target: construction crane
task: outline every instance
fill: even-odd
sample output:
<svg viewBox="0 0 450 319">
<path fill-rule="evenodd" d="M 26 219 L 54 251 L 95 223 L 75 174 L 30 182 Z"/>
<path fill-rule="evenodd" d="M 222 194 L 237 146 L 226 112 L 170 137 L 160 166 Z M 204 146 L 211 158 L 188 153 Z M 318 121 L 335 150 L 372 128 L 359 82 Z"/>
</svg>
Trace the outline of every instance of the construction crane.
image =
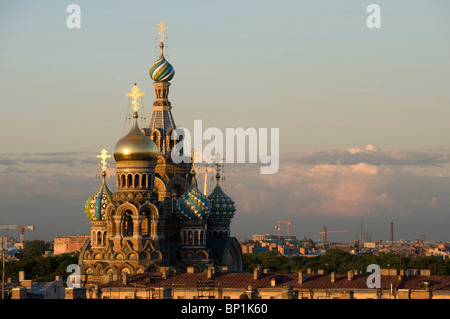
<svg viewBox="0 0 450 319">
<path fill-rule="evenodd" d="M 319 234 L 323 234 L 323 242 L 326 243 L 327 241 L 327 234 L 330 233 L 335 233 L 348 232 L 348 230 L 334 231 L 328 231 L 326 226 L 325 228 L 324 226 L 324 230 L 320 232 L 319 233 Z"/>
<path fill-rule="evenodd" d="M 19 229 L 20 231 L 20 243 L 23 243 L 24 239 L 24 231 L 27 229 L 31 230 L 35 230 L 35 226 L 25 225 L 0 225 L 0 229 L 7 230 Z"/>
<path fill-rule="evenodd" d="M 278 231 L 278 239 L 280 239 L 280 232 L 281 228 L 287 228 L 287 235 L 290 236 L 290 225 L 292 225 L 292 223 L 289 219 L 288 221 L 277 221 L 278 225 L 275 226 L 275 227 Z M 287 224 L 285 225 L 280 225 L 282 224 Z"/>
</svg>

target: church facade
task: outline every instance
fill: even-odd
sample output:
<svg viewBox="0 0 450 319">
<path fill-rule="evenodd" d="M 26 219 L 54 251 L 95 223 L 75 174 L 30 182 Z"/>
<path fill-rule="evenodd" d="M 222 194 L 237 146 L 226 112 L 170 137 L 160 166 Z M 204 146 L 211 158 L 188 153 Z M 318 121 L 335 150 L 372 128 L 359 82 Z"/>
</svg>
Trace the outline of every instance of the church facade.
<svg viewBox="0 0 450 319">
<path fill-rule="evenodd" d="M 235 237 L 230 237 L 230 224 L 236 209 L 233 200 L 225 194 L 220 185 L 220 163 L 216 164 L 216 175 L 217 183 L 211 194 L 204 194 L 198 189 L 193 154 L 190 162 L 174 163 L 170 154 L 178 141 L 170 139 L 176 127 L 171 111 L 172 107 L 168 99 L 170 82 L 175 73 L 174 68 L 164 57 L 163 29 L 160 23 L 161 38 L 159 59 L 150 67 L 149 74 L 154 83 L 155 95 L 152 114 L 148 127 L 141 129 L 138 124 L 139 99 L 144 95 L 135 83 L 131 94 L 127 94 L 132 100 L 134 113 L 133 118 L 134 123 L 129 133 L 116 143 L 113 156 L 115 161 L 116 175 L 116 192 L 112 193 L 106 184 L 106 160 L 109 156 L 105 150 L 102 151 L 102 183 L 98 191 L 86 201 L 85 211 L 91 225 L 90 237 L 85 243 L 80 253 L 79 261 L 82 281 L 86 283 L 101 283 L 123 276 L 144 273 L 182 273 L 192 269 L 196 272 L 202 272 L 212 267 L 225 269 L 229 272 L 241 272 L 243 268 L 241 248 Z"/>
</svg>

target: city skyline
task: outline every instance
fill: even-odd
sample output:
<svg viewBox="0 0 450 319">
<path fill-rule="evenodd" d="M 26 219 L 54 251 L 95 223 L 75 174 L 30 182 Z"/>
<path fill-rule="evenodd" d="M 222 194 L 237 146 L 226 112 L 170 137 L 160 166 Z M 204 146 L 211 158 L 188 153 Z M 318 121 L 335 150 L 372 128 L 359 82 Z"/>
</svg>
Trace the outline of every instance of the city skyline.
<svg viewBox="0 0 450 319">
<path fill-rule="evenodd" d="M 318 240 L 325 225 L 329 230 L 349 230 L 344 234 L 329 235 L 329 240 L 348 242 L 360 234 L 361 217 L 366 231 L 375 239 L 390 240 L 390 222 L 394 223 L 394 239 L 415 239 L 424 234 L 428 240 L 448 241 L 450 214 L 450 157 L 449 96 L 447 88 L 450 23 L 445 14 L 450 8 L 448 2 L 402 1 L 375 1 L 381 8 L 381 29 L 369 29 L 366 24 L 368 1 L 332 1 L 230 2 L 225 3 L 197 1 L 186 3 L 179 1 L 158 5 L 139 0 L 136 4 L 78 1 L 81 11 L 81 29 L 69 29 L 66 24 L 68 2 L 60 3 L 49 1 L 16 3 L 8 0 L 1 5 L 0 91 L 2 111 L 0 166 L 0 198 L 3 207 L 0 225 L 23 224 L 36 226 L 36 230 L 25 232 L 25 238 L 50 240 L 56 237 L 89 233 L 89 223 L 83 211 L 86 201 L 100 185 L 100 170 L 96 156 L 104 148 L 111 154 L 115 144 L 127 131 L 126 115 L 128 111 L 126 94 L 136 82 L 144 93 L 144 109 L 148 124 L 155 93 L 147 71 L 159 52 L 154 28 L 161 19 L 169 26 L 165 55 L 176 71 L 169 94 L 176 125 L 192 129 L 195 120 L 201 119 L 205 127 L 280 128 L 280 165 L 277 174 L 262 176 L 256 164 L 227 164 L 224 168 L 227 192 L 236 203 L 237 211 L 231 226 L 233 237 L 249 237 L 253 234 L 276 234 L 276 220 L 292 220 L 291 234 Z M 108 186 L 115 190 L 115 178 L 107 178 Z M 18 239 L 18 232 L 9 231 L 1 233 Z M 200 185 L 204 166 L 198 167 Z"/>
</svg>

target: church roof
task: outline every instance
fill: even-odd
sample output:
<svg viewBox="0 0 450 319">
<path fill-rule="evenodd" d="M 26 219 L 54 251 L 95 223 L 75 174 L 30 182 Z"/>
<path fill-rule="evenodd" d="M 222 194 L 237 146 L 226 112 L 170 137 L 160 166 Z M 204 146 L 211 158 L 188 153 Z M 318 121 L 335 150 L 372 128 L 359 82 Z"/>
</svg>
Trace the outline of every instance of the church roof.
<svg viewBox="0 0 450 319">
<path fill-rule="evenodd" d="M 167 82 L 171 80 L 174 76 L 175 75 L 175 71 L 172 65 L 166 60 L 164 56 L 163 51 L 164 44 L 161 42 L 160 47 L 160 55 L 158 60 L 150 67 L 149 72 L 150 77 L 156 82 Z"/>
<path fill-rule="evenodd" d="M 235 203 L 223 190 L 219 184 L 220 177 L 219 168 L 219 164 L 215 164 L 217 165 L 217 172 L 216 177 L 217 183 L 214 189 L 208 197 L 211 203 L 211 213 L 209 219 L 212 220 L 229 220 L 234 217 L 234 213 L 236 210 Z"/>
<path fill-rule="evenodd" d="M 213 191 L 208 197 L 211 203 L 211 213 L 209 219 L 214 220 L 229 220 L 233 217 L 236 210 L 234 201 L 227 195 L 223 191 L 219 184 L 217 184 Z"/>
<path fill-rule="evenodd" d="M 103 176 L 103 180 L 102 184 L 96 193 L 93 194 L 87 201 L 85 207 L 85 211 L 88 218 L 92 221 L 98 221 L 106 219 L 105 214 L 106 208 L 112 200 L 112 194 L 106 184 L 105 180 L 105 176 Z"/>
<path fill-rule="evenodd" d="M 206 195 L 203 194 L 198 188 L 197 182 L 195 176 L 195 171 L 192 171 L 191 176 L 191 184 L 188 190 L 179 198 L 177 203 L 178 208 L 177 212 L 180 217 L 184 219 L 199 220 L 206 220 L 210 212 L 210 202 Z"/>
<path fill-rule="evenodd" d="M 125 161 L 137 161 L 156 162 L 158 154 L 158 149 L 155 143 L 150 139 L 143 134 L 138 125 L 137 121 L 136 112 L 134 116 L 134 123 L 132 128 L 127 135 L 122 138 L 116 143 L 114 151 L 114 158 L 116 162 Z"/>
</svg>

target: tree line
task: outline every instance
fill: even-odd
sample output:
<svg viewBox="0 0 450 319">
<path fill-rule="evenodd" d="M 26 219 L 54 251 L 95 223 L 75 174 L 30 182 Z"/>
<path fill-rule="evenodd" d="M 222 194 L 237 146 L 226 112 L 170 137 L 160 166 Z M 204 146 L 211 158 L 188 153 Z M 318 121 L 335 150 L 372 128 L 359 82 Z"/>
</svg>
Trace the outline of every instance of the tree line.
<svg viewBox="0 0 450 319">
<path fill-rule="evenodd" d="M 350 270 L 358 270 L 365 273 L 369 264 L 378 264 L 380 268 L 401 269 L 430 269 L 431 275 L 450 276 L 450 259 L 444 259 L 437 256 L 403 257 L 393 254 L 387 254 L 381 251 L 379 254 L 367 253 L 360 255 L 355 255 L 339 249 L 328 249 L 324 255 L 313 257 L 294 256 L 289 258 L 274 251 L 249 254 L 243 254 L 244 271 L 251 272 L 258 266 L 269 270 L 273 273 L 295 273 L 301 270 L 306 272 L 309 267 L 313 270 L 323 269 L 328 273 L 346 274 Z M 18 271 L 25 270 L 26 279 L 31 279 L 36 282 L 45 281 L 53 281 L 56 276 L 62 276 L 65 280 L 69 274 L 66 270 L 68 265 L 78 263 L 78 254 L 65 254 L 54 256 L 43 256 L 45 252 L 49 250 L 49 245 L 43 241 L 36 240 L 34 241 L 25 241 L 23 247 L 16 255 L 20 260 L 8 261 L 5 265 L 5 278 L 18 278 Z M 3 266 L 0 262 L 0 272 Z"/>
<path fill-rule="evenodd" d="M 78 254 L 63 254 L 55 256 L 44 256 L 44 253 L 50 249 L 50 245 L 40 240 L 34 240 L 32 241 L 25 241 L 22 249 L 17 252 L 16 256 L 20 260 L 12 260 L 5 263 L 5 279 L 10 278 L 18 278 L 19 271 L 25 271 L 25 279 L 31 279 L 35 282 L 47 282 L 55 280 L 55 276 L 63 276 L 64 280 L 71 274 L 66 271 L 68 265 L 78 263 Z M 2 271 L 2 265 L 0 262 L 0 271 Z"/>
<path fill-rule="evenodd" d="M 245 271 L 252 272 L 258 265 L 265 269 L 268 268 L 273 273 L 295 273 L 301 270 L 305 271 L 309 268 L 315 271 L 318 269 L 323 269 L 328 273 L 345 274 L 350 270 L 358 270 L 365 273 L 369 264 L 377 264 L 380 268 L 393 269 L 430 269 L 431 275 L 446 276 L 450 276 L 450 259 L 444 259 L 438 256 L 401 257 L 395 254 L 387 254 L 381 251 L 379 254 L 369 253 L 365 253 L 361 255 L 355 255 L 345 251 L 336 249 L 328 249 L 325 254 L 314 257 L 293 256 L 289 258 L 274 251 L 248 254 L 243 255 Z"/>
</svg>

